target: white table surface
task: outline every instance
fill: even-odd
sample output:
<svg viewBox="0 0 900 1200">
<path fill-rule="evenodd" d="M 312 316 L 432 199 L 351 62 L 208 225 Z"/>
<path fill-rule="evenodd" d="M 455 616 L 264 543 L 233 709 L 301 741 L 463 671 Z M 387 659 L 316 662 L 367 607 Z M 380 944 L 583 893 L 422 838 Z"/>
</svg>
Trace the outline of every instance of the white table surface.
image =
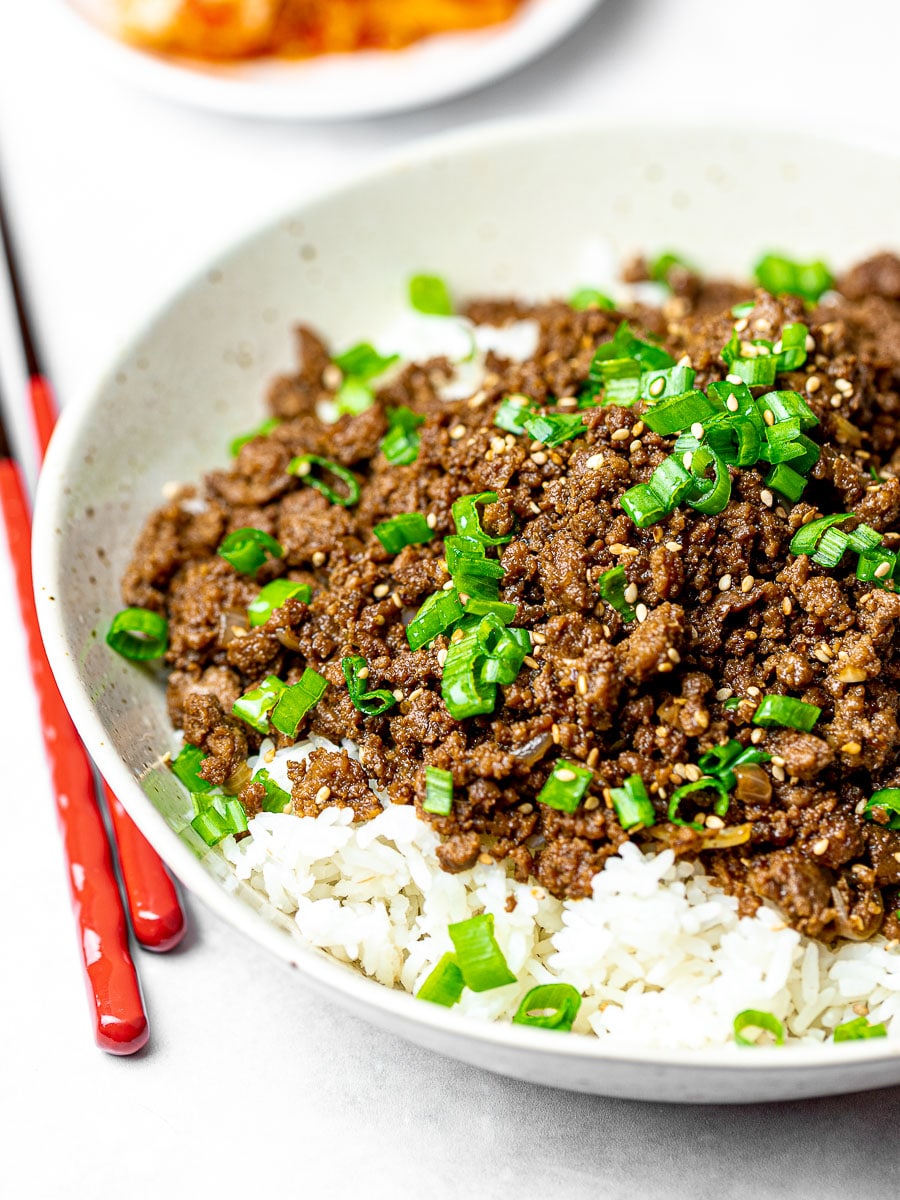
<svg viewBox="0 0 900 1200">
<path fill-rule="evenodd" d="M 897 1193 L 900 1089 L 801 1104 L 718 1109 L 643 1105 L 561 1093 L 502 1079 L 419 1050 L 326 1006 L 283 968 L 188 899 L 190 934 L 177 953 L 138 958 L 153 1032 L 150 1046 L 132 1059 L 109 1058 L 92 1047 L 47 778 L 10 581 L 0 543 L 0 620 L 4 652 L 2 753 L 7 830 L 35 852 L 4 857 L 0 877 L 0 1030 L 0 1190 L 10 1198 L 242 1196 L 261 1181 L 270 1195 L 393 1198 L 595 1197 L 872 1197 Z M 408 140 L 479 120 L 529 114 L 596 112 L 778 123 L 888 141 L 900 150 L 896 82 L 900 8 L 891 0 L 759 0 L 751 6 L 712 0 L 608 0 L 578 33 L 536 65 L 480 93 L 429 110 L 379 121 L 317 126 L 264 124 L 192 113 L 135 92 L 74 56 L 52 17 L 56 0 L 0 0 L 0 164 L 52 378 L 64 404 L 88 387 L 146 312 L 207 254 L 317 186 Z M 16 349 L 0 337 L 0 371 L 9 394 L 22 380 Z"/>
</svg>

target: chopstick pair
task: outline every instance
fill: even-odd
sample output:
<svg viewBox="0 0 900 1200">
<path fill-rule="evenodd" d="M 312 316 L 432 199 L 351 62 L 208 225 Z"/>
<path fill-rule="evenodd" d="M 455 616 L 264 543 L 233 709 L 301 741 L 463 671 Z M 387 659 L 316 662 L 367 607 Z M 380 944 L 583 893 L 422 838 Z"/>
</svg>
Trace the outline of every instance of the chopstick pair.
<svg viewBox="0 0 900 1200">
<path fill-rule="evenodd" d="M 58 691 L 40 636 L 31 581 L 30 511 L 25 480 L 13 457 L 0 409 L 0 500 L 39 705 L 43 736 L 50 767 L 73 907 L 77 923 L 97 1045 L 114 1054 L 131 1054 L 147 1043 L 149 1030 L 135 967 L 128 947 L 128 928 L 91 762 Z M 104 791 L 134 935 L 145 948 L 161 951 L 170 949 L 180 941 L 186 927 L 177 892 L 163 865 L 104 781 Z M 32 335 L 13 246 L 0 192 L 0 239 L 11 285 L 19 336 L 27 365 L 30 404 L 41 461 L 57 418 L 55 397 L 42 370 Z"/>
</svg>

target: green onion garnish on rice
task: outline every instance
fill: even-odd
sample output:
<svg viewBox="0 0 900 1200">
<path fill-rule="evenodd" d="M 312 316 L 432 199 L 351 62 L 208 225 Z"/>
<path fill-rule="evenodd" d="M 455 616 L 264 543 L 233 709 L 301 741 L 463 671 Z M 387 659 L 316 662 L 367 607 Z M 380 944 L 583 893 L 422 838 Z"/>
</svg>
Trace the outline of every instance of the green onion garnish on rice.
<svg viewBox="0 0 900 1200">
<path fill-rule="evenodd" d="M 202 793 L 210 790 L 213 785 L 199 775 L 199 767 L 206 756 L 199 746 L 185 742 L 175 759 L 170 764 L 171 770 L 182 783 L 192 792 Z"/>
<path fill-rule="evenodd" d="M 289 598 L 296 598 L 308 605 L 311 598 L 311 589 L 309 585 L 285 579 L 278 579 L 272 581 L 263 587 L 247 609 L 249 625 L 254 627 L 264 624 Z"/>
<path fill-rule="evenodd" d="M 882 1023 L 870 1023 L 864 1015 L 841 1024 L 834 1029 L 833 1039 L 834 1043 L 887 1037 L 887 1026 Z"/>
<path fill-rule="evenodd" d="M 451 772 L 446 770 L 428 765 L 425 770 L 426 796 L 422 806 L 425 811 L 432 814 L 446 816 L 452 811 L 453 799 L 453 777 Z"/>
<path fill-rule="evenodd" d="M 453 305 L 447 284 L 442 278 L 434 275 L 421 274 L 412 277 L 409 281 L 408 289 L 409 301 L 413 309 L 427 315 L 449 316 L 453 314 Z"/>
<path fill-rule="evenodd" d="M 590 769 L 568 761 L 561 758 L 554 766 L 548 779 L 537 796 L 538 802 L 552 808 L 569 813 L 576 811 L 593 778 L 593 773 Z"/>
<path fill-rule="evenodd" d="M 368 717 L 379 716 L 398 703 L 392 691 L 384 689 L 366 691 L 369 670 L 366 659 L 361 656 L 349 656 L 342 659 L 342 668 L 351 701 L 358 710 Z"/>
<path fill-rule="evenodd" d="M 782 1022 L 770 1012 L 748 1009 L 738 1014 L 734 1019 L 733 1025 L 735 1041 L 737 1045 L 752 1047 L 758 1044 L 754 1039 L 744 1036 L 745 1030 L 754 1029 L 768 1032 L 773 1036 L 776 1045 L 780 1046 L 784 1044 L 785 1037 Z"/>
<path fill-rule="evenodd" d="M 397 554 L 408 545 L 423 544 L 434 538 L 434 531 L 430 528 L 424 515 L 415 512 L 399 514 L 374 526 L 373 532 L 388 553 Z"/>
<path fill-rule="evenodd" d="M 204 793 L 191 795 L 195 813 L 190 825 L 208 846 L 213 846 L 229 835 L 246 832 L 248 828 L 246 814 L 242 804 L 236 799 L 219 794 Z"/>
<path fill-rule="evenodd" d="M 465 986 L 465 981 L 457 963 L 456 956 L 451 952 L 446 952 L 427 977 L 416 994 L 417 998 L 447 1007 L 451 1007 L 459 1001 Z"/>
<path fill-rule="evenodd" d="M 355 475 L 350 470 L 335 462 L 318 455 L 306 454 L 294 458 L 287 467 L 288 473 L 297 476 L 303 482 L 316 489 L 331 503 L 350 508 L 360 500 L 360 485 Z M 340 494 L 321 477 L 313 473 L 314 467 L 333 476 L 343 484 L 345 491 Z"/>
<path fill-rule="evenodd" d="M 114 616 L 106 636 L 106 643 L 120 655 L 132 661 L 147 661 L 159 658 L 165 654 L 168 643 L 168 621 L 158 613 L 139 607 L 129 607 L 119 612 Z"/>
<path fill-rule="evenodd" d="M 285 686 L 279 696 L 270 717 L 273 727 L 287 736 L 294 737 L 302 719 L 319 700 L 327 687 L 327 680 L 311 668 L 306 668 L 298 682 L 291 686 Z"/>
<path fill-rule="evenodd" d="M 283 547 L 272 537 L 263 531 L 252 527 L 245 527 L 233 531 L 227 535 L 219 545 L 217 553 L 240 573 L 254 576 L 270 557 L 281 558 L 284 553 Z"/>
<path fill-rule="evenodd" d="M 511 1022 L 517 1024 L 567 1032 L 571 1031 L 581 1003 L 581 995 L 572 985 L 565 983 L 539 985 L 531 989 L 522 1000 Z"/>
<path fill-rule="evenodd" d="M 753 717 L 753 724 L 765 727 L 778 726 L 806 732 L 811 731 L 821 714 L 821 708 L 794 698 L 777 695 L 766 695 L 761 700 Z"/>
<path fill-rule="evenodd" d="M 274 782 L 266 768 L 261 768 L 252 776 L 252 782 L 261 784 L 265 791 L 265 799 L 262 806 L 264 811 L 271 813 L 283 813 L 291 800 L 291 795 Z"/>
<path fill-rule="evenodd" d="M 472 991 L 482 992 L 516 982 L 516 977 L 510 970 L 494 936 L 494 914 L 484 913 L 466 920 L 449 925 L 448 932 L 456 951 L 456 960 L 465 983 Z"/>
</svg>

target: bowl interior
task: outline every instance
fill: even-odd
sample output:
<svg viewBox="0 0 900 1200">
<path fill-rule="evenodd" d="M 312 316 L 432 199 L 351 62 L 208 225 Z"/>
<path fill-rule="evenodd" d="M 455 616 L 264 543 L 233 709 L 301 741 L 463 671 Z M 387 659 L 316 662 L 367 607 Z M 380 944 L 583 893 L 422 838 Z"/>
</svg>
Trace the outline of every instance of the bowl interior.
<svg viewBox="0 0 900 1200">
<path fill-rule="evenodd" d="M 229 439 L 260 420 L 267 379 L 293 365 L 291 324 L 301 319 L 318 327 L 339 347 L 371 336 L 404 310 L 406 277 L 423 269 L 447 276 L 457 294 L 564 295 L 577 285 L 594 284 L 612 257 L 675 248 L 707 269 L 744 276 L 761 250 L 782 249 L 797 257 L 825 257 L 837 267 L 878 248 L 900 245 L 900 163 L 865 150 L 782 134 L 551 125 L 489 129 L 424 146 L 268 226 L 204 269 L 150 322 L 89 398 L 68 406 L 47 457 L 35 519 L 35 573 L 41 623 L 60 686 L 89 749 L 139 825 L 186 883 L 231 921 L 364 1011 L 379 1009 L 385 1022 L 439 1041 L 461 1030 L 479 1042 L 531 1054 L 546 1043 L 555 1059 L 610 1061 L 617 1053 L 589 1040 L 474 1024 L 382 988 L 297 943 L 286 919 L 255 913 L 261 903 L 226 879 L 217 859 L 183 838 L 188 816 L 183 793 L 160 757 L 173 744 L 160 678 L 109 653 L 104 632 L 120 603 L 118 582 L 144 518 L 159 502 L 166 482 L 191 480 L 226 462 Z M 865 1063 L 886 1052 L 862 1042 L 843 1061 Z M 821 1062 L 823 1048 L 793 1051 L 791 1062 Z M 709 1065 L 749 1061 L 725 1050 L 708 1053 Z M 646 1062 L 703 1058 L 653 1053 Z M 753 1055 L 753 1067 L 762 1067 L 769 1055 Z M 566 1078 L 570 1086 L 608 1087 Z"/>
</svg>

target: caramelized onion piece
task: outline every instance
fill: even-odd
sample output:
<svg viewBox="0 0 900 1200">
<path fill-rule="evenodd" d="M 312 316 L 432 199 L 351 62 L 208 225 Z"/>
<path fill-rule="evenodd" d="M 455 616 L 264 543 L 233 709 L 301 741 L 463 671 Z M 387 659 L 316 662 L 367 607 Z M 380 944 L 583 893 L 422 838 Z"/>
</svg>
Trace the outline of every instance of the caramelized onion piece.
<svg viewBox="0 0 900 1200">
<path fill-rule="evenodd" d="M 237 795 L 247 783 L 251 782 L 252 771 L 246 762 L 242 762 L 234 771 L 222 785 L 224 791 L 230 795 Z"/>
<path fill-rule="evenodd" d="M 748 823 L 726 827 L 712 835 L 704 835 L 703 850 L 731 847 L 745 843 L 750 839 L 752 824 Z"/>
<path fill-rule="evenodd" d="M 734 792 L 735 798 L 745 803 L 767 805 L 771 801 L 772 793 L 772 785 L 768 775 L 758 764 L 740 764 L 733 769 L 737 781 Z"/>
</svg>

